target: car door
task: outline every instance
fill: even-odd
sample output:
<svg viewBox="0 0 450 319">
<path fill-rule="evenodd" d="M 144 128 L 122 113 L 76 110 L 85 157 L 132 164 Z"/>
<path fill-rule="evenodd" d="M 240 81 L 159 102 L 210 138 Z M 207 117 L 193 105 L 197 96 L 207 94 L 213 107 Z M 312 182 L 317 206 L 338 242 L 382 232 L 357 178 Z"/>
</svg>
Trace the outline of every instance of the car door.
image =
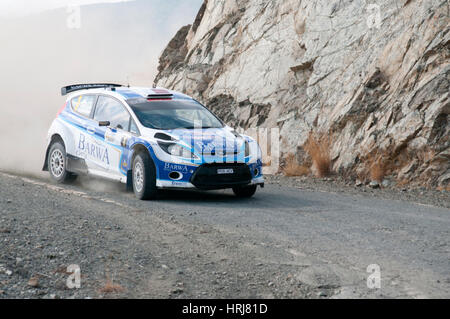
<svg viewBox="0 0 450 319">
<path fill-rule="evenodd" d="M 103 139 L 104 149 L 99 151 L 99 161 L 104 164 L 108 177 L 119 179 L 123 181 L 127 174 L 127 157 L 129 150 L 129 141 L 132 136 L 130 129 L 132 119 L 125 107 L 119 100 L 109 96 L 100 95 L 97 102 L 94 115 L 94 119 L 99 124 L 96 128 L 96 134 Z M 109 122 L 109 125 L 104 126 L 100 126 L 100 124 L 107 124 L 104 122 Z"/>
<path fill-rule="evenodd" d="M 71 99 L 70 106 L 74 115 L 67 119 L 71 125 L 67 126 L 70 128 L 70 138 L 66 138 L 66 148 L 67 154 L 75 156 L 75 157 L 83 160 L 89 169 L 95 166 L 92 155 L 92 147 L 91 146 L 96 144 L 95 131 L 97 124 L 92 118 L 93 112 L 97 98 L 97 95 L 86 94 L 77 96 Z"/>
</svg>

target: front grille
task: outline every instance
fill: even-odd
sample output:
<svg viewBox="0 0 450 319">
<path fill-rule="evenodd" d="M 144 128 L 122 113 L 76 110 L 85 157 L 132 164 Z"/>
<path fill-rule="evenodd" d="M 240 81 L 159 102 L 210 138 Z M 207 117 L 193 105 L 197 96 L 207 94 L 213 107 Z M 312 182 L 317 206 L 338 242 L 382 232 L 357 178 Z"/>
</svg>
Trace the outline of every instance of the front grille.
<svg viewBox="0 0 450 319">
<path fill-rule="evenodd" d="M 198 188 L 211 190 L 218 189 L 231 188 L 238 185 L 246 185 L 251 182 L 252 176 L 248 165 L 244 164 L 204 164 L 198 168 L 191 178 L 191 183 Z M 218 174 L 217 170 L 222 169 L 233 169 L 233 174 Z"/>
</svg>

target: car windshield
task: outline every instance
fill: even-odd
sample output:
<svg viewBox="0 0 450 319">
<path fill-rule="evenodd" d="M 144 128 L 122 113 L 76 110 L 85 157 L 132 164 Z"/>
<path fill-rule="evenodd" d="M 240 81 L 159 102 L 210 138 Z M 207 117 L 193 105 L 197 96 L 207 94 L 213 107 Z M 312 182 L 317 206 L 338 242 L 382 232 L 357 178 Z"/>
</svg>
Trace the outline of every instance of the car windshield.
<svg viewBox="0 0 450 319">
<path fill-rule="evenodd" d="M 208 110 L 199 103 L 193 100 L 158 100 L 150 101 L 143 99 L 132 99 L 127 101 L 127 102 L 135 113 L 142 125 L 149 128 L 163 130 L 185 129 L 206 128 L 222 128 L 224 124 Z"/>
</svg>

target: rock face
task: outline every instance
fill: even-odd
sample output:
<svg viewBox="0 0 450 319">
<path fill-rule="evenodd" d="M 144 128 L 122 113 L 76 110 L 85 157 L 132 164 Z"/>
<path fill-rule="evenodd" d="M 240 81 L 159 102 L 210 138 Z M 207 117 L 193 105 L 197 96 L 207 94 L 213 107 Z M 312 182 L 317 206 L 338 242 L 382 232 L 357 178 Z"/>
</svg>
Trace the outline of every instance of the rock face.
<svg viewBox="0 0 450 319">
<path fill-rule="evenodd" d="M 415 170 L 407 174 L 412 181 L 421 181 L 433 186 L 448 181 L 450 154 L 450 2 L 446 0 L 377 0 L 373 5 L 364 0 L 205 0 L 193 25 L 182 28 L 161 56 L 159 73 L 155 80 L 156 85 L 178 90 L 194 96 L 208 106 L 230 125 L 247 130 L 254 127 L 276 128 L 280 129 L 282 157 L 292 153 L 304 155 L 302 147 L 311 131 L 329 134 L 333 142 L 331 153 L 332 164 L 335 171 L 348 173 L 362 171 L 366 154 L 377 151 L 391 154 L 391 161 L 401 154 L 408 154 L 407 158 L 418 161 Z M 392 173 L 397 174 L 403 167 L 398 163 Z"/>
</svg>

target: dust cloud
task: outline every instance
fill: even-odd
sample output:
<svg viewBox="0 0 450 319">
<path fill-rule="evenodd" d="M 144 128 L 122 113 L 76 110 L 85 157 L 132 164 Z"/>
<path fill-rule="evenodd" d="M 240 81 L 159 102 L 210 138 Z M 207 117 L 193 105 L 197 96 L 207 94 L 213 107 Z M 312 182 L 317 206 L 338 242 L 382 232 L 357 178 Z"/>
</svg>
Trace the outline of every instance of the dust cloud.
<svg viewBox="0 0 450 319">
<path fill-rule="evenodd" d="M 105 82 L 148 86 L 152 85 L 156 70 L 159 56 L 165 46 L 180 27 L 192 22 L 202 2 L 201 0 L 188 1 L 176 0 L 140 0 L 131 2 L 110 4 L 99 4 L 80 7 L 80 25 L 67 22 L 73 12 L 65 8 L 49 11 L 35 15 L 17 18 L 0 17 L 0 170 L 25 175 L 40 177 L 48 176 L 41 171 L 43 166 L 47 131 L 52 121 L 65 100 L 60 94 L 60 88 L 66 85 L 78 83 Z"/>
</svg>

